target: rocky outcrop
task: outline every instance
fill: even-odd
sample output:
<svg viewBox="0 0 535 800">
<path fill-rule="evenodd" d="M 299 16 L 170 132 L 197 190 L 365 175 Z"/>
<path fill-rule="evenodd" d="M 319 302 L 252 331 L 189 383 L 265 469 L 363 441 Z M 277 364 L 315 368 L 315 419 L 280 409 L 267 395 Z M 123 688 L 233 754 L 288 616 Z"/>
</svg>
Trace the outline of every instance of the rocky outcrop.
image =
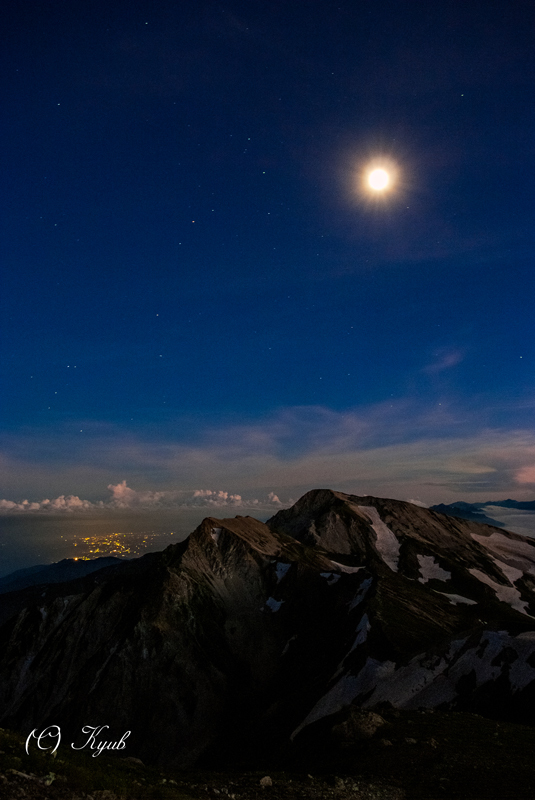
<svg viewBox="0 0 535 800">
<path fill-rule="evenodd" d="M 182 765 L 202 758 L 223 758 L 227 752 L 246 754 L 283 747 L 316 724 L 323 725 L 350 707 L 369 710 L 384 703 L 407 709 L 422 707 L 471 710 L 531 722 L 535 681 L 535 542 L 489 526 L 438 514 L 408 503 L 321 490 L 308 493 L 290 509 L 281 511 L 266 524 L 249 517 L 206 519 L 186 541 L 155 554 L 89 575 L 81 580 L 47 587 L 2 597 L 4 622 L 0 630 L 0 721 L 23 732 L 51 724 L 60 725 L 67 736 L 76 738 L 84 725 L 109 725 L 111 738 L 131 729 L 128 753 L 151 763 Z"/>
</svg>

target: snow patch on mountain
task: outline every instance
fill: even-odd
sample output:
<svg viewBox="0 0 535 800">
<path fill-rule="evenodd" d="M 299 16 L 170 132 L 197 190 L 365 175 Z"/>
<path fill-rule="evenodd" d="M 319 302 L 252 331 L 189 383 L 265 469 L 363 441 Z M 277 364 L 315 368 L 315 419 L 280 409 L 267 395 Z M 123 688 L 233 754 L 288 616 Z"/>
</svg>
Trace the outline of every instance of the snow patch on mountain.
<svg viewBox="0 0 535 800">
<path fill-rule="evenodd" d="M 292 741 L 304 727 L 325 717 L 335 713 L 351 703 L 355 698 L 372 690 L 378 682 L 383 680 L 395 670 L 395 663 L 390 661 L 382 662 L 372 658 L 368 658 L 365 664 L 357 675 L 346 674 L 318 701 L 304 720 L 294 731 L 290 737 Z"/>
<path fill-rule="evenodd" d="M 457 685 L 458 681 L 463 677 L 469 675 L 473 676 L 477 687 L 490 681 L 496 680 L 502 671 L 499 657 L 508 646 L 511 640 L 506 631 L 484 631 L 478 644 L 464 651 L 450 668 L 448 672 L 448 678 L 453 685 Z"/>
<path fill-rule="evenodd" d="M 214 528 L 212 528 L 210 533 L 211 537 L 217 545 L 221 534 L 222 528 L 218 527 Z"/>
<path fill-rule="evenodd" d="M 453 641 L 447 653 L 439 655 L 420 654 L 416 656 L 406 665 L 397 669 L 387 676 L 364 703 L 364 707 L 371 706 L 383 701 L 391 702 L 395 707 L 416 708 L 420 706 L 433 707 L 444 702 L 449 702 L 457 696 L 456 688 L 443 678 L 443 675 L 465 643 L 465 639 Z M 435 683 L 436 678 L 440 679 Z"/>
<path fill-rule="evenodd" d="M 459 696 L 459 681 L 469 676 L 478 687 L 498 679 L 503 670 L 503 660 L 510 663 L 507 672 L 510 686 L 513 691 L 519 691 L 535 680 L 535 669 L 529 662 L 532 657 L 535 632 L 526 632 L 512 638 L 506 631 L 484 631 L 479 641 L 465 650 L 467 639 L 453 641 L 447 653 L 440 655 L 421 654 L 412 659 L 407 665 L 396 670 L 385 677 L 364 703 L 363 707 L 370 707 L 385 700 L 400 708 L 434 707 L 454 701 Z"/>
<path fill-rule="evenodd" d="M 400 545 L 398 539 L 382 520 L 376 508 L 372 506 L 358 506 L 359 510 L 369 519 L 376 536 L 376 545 L 380 555 L 389 568 L 394 572 L 398 572 L 398 568 Z"/>
<path fill-rule="evenodd" d="M 523 571 L 507 564 L 497 559 L 493 559 L 497 565 L 512 584 L 513 584 L 523 576 Z"/>
<path fill-rule="evenodd" d="M 356 607 L 361 603 L 368 591 L 373 582 L 373 578 L 366 578 L 361 584 L 357 592 L 352 600 L 349 605 L 349 612 Z"/>
<path fill-rule="evenodd" d="M 478 580 L 493 589 L 498 599 L 503 602 L 507 603 L 514 609 L 528 616 L 526 609 L 528 605 L 528 601 L 522 601 L 519 590 L 515 586 L 508 587 L 497 583 L 490 578 L 487 574 L 476 568 L 470 568 L 468 571 Z M 512 579 L 506 574 L 507 566 L 503 562 L 495 561 L 510 581 Z M 515 580 L 523 574 L 519 571 L 514 569 Z M 511 567 L 509 571 L 511 575 Z"/>
<path fill-rule="evenodd" d="M 492 556 L 509 565 L 524 572 L 535 575 L 535 546 L 526 541 L 519 541 L 508 537 L 501 533 L 495 532 L 489 537 L 471 532 L 472 538 L 487 549 L 492 555 Z"/>
<path fill-rule="evenodd" d="M 356 630 L 357 635 L 355 640 L 349 652 L 350 653 L 354 651 L 358 646 L 366 641 L 369 630 L 370 631 L 371 627 L 368 616 L 367 614 L 364 614 L 359 623 Z"/>
<path fill-rule="evenodd" d="M 361 566 L 357 567 L 353 567 L 341 564 L 335 561 L 331 560 L 331 564 L 340 572 L 348 574 L 354 574 L 358 572 L 364 568 Z"/>
<path fill-rule="evenodd" d="M 322 572 L 324 573 L 320 573 L 320 576 L 327 579 L 327 582 L 331 585 L 335 584 L 340 578 L 342 576 L 338 573 L 328 572 Z"/>
<path fill-rule="evenodd" d="M 297 634 L 296 634 L 290 638 L 287 642 L 283 650 L 281 655 L 283 656 L 287 653 L 292 642 L 296 639 L 297 639 Z"/>
<path fill-rule="evenodd" d="M 477 601 L 470 599 L 460 595 L 441 592 L 437 592 L 437 594 L 440 594 L 449 599 L 450 603 L 454 605 L 461 604 L 473 605 L 477 604 Z"/>
<path fill-rule="evenodd" d="M 282 604 L 286 601 L 283 600 L 277 601 L 272 597 L 269 597 L 265 604 L 272 612 L 276 612 L 280 609 Z"/>
<path fill-rule="evenodd" d="M 535 631 L 530 631 L 517 635 L 514 639 L 513 646 L 520 657 L 511 664 L 509 674 L 509 681 L 513 691 L 519 691 L 535 680 L 535 669 L 528 661 L 532 660 L 533 648 L 533 642 L 535 639 Z"/>
<path fill-rule="evenodd" d="M 278 562 L 276 566 L 276 573 L 277 583 L 279 583 L 285 576 L 290 568 L 291 564 L 288 563 Z"/>
<path fill-rule="evenodd" d="M 441 581 L 446 581 L 451 579 L 451 573 L 441 568 L 436 560 L 433 556 L 417 555 L 421 576 L 418 580 L 422 583 L 426 583 L 433 578 Z"/>
<path fill-rule="evenodd" d="M 346 659 L 357 647 L 366 641 L 371 627 L 368 615 L 364 613 L 356 629 L 356 637 L 351 647 L 338 666 L 338 667 L 332 678 L 333 681 L 344 672 Z"/>
</svg>

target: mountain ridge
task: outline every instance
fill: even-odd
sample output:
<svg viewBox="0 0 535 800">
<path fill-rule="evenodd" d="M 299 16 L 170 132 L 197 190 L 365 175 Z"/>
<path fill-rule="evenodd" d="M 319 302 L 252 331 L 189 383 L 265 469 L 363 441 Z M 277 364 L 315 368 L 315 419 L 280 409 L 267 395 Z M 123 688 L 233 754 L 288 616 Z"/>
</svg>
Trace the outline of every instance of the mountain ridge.
<svg viewBox="0 0 535 800">
<path fill-rule="evenodd" d="M 206 518 L 186 540 L 156 553 L 93 573 L 80 580 L 1 597 L 0 608 L 8 609 L 0 626 L 0 724 L 20 730 L 59 723 L 74 734 L 84 724 L 112 724 L 118 730 L 131 729 L 130 751 L 150 763 L 184 765 L 225 753 L 249 753 L 282 749 L 354 707 L 370 709 L 385 703 L 404 709 L 423 707 L 466 710 L 493 716 L 497 707 L 503 716 L 530 723 L 535 686 L 535 542 L 508 531 L 444 515 L 411 503 L 316 489 L 263 523 L 251 517 Z"/>
<path fill-rule="evenodd" d="M 61 583 L 81 577 L 106 567 L 123 563 L 124 559 L 111 556 L 106 556 L 93 559 L 63 559 L 52 564 L 31 566 L 27 568 L 22 568 L 0 578 L 0 594 L 21 590 L 37 584 Z"/>
<path fill-rule="evenodd" d="M 488 501 L 473 503 L 469 503 L 462 501 L 456 501 L 450 504 L 439 504 L 431 506 L 430 510 L 461 518 L 489 524 L 494 526 L 503 528 L 506 527 L 506 523 L 492 518 L 485 513 L 485 509 L 493 507 L 514 510 L 535 511 L 535 501 L 519 501 L 509 499 L 497 501 Z"/>
</svg>

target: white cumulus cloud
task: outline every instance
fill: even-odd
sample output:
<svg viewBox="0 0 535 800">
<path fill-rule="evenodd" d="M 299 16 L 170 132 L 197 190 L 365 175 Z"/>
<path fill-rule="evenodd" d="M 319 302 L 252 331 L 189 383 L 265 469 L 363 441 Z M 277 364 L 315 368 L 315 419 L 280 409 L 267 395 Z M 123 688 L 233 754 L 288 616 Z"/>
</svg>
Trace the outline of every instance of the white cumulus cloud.
<svg viewBox="0 0 535 800">
<path fill-rule="evenodd" d="M 148 510 L 182 508 L 278 508 L 283 505 L 279 498 L 271 491 L 265 499 L 245 498 L 240 495 L 223 490 L 202 489 L 194 490 L 173 490 L 163 491 L 135 490 L 128 486 L 126 479 L 116 484 L 109 484 L 107 488 L 111 493 L 111 499 L 95 502 L 84 500 L 74 495 L 61 495 L 53 500 L 47 499 L 31 502 L 26 499 L 20 502 L 4 499 L 0 500 L 0 512 L 8 513 L 27 512 L 48 512 L 53 513 L 110 510 Z"/>
<path fill-rule="evenodd" d="M 242 506 L 244 503 L 242 496 L 238 494 L 231 494 L 228 492 L 220 490 L 216 491 L 212 490 L 195 490 L 192 499 L 194 505 L 223 506 Z M 253 501 L 254 505 L 258 503 L 258 501 Z"/>
<path fill-rule="evenodd" d="M 166 494 L 171 494 L 162 491 L 158 492 L 148 491 L 137 491 L 128 487 L 125 479 L 117 485 L 110 484 L 107 488 L 112 494 L 110 504 L 118 508 L 130 508 L 144 506 L 152 506 L 157 504 L 165 498 Z"/>
<path fill-rule="evenodd" d="M 4 499 L 0 500 L 0 510 L 10 512 L 45 512 L 49 511 L 56 512 L 71 512 L 88 510 L 103 507 L 103 503 L 93 503 L 87 500 L 81 500 L 78 496 L 70 495 L 69 496 L 61 495 L 53 500 L 47 499 L 31 502 L 26 499 L 20 502 L 17 502 Z"/>
</svg>

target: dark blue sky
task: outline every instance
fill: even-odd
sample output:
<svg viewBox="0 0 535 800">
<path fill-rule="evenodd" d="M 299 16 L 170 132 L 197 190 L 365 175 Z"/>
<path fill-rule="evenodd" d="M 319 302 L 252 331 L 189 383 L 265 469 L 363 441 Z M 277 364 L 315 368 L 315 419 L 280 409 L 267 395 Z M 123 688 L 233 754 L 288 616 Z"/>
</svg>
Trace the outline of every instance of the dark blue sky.
<svg viewBox="0 0 535 800">
<path fill-rule="evenodd" d="M 534 361 L 535 10 L 531 2 L 476 0 L 462 2 L 237 2 L 29 2 L 4 9 L 2 154 L 4 162 L 2 369 L 0 496 L 16 503 L 73 494 L 96 502 L 125 480 L 139 493 L 164 492 L 169 503 L 191 490 L 225 491 L 261 499 L 274 490 L 283 498 L 316 484 L 432 502 L 500 496 L 531 497 L 535 488 Z M 361 190 L 363 170 L 379 158 L 397 168 L 397 182 L 380 200 Z"/>
</svg>

